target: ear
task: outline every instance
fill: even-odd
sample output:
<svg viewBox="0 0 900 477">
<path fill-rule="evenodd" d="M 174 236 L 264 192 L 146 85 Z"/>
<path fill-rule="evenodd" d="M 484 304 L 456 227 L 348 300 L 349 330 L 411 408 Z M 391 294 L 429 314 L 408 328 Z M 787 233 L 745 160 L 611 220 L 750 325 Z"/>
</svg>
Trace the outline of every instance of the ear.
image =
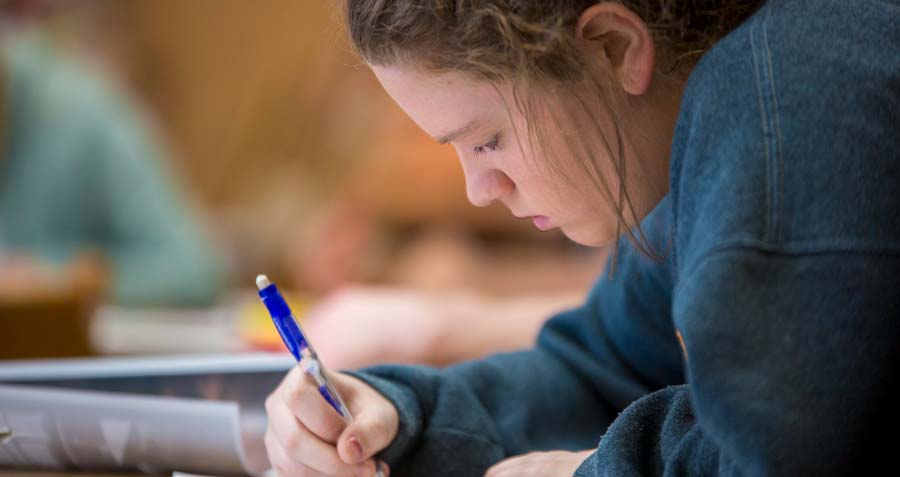
<svg viewBox="0 0 900 477">
<path fill-rule="evenodd" d="M 580 16 L 576 29 L 576 36 L 599 60 L 608 64 L 614 72 L 624 90 L 631 95 L 640 95 L 646 92 L 652 80 L 655 61 L 654 42 L 646 24 L 637 14 L 615 1 L 604 1 L 587 8 Z"/>
</svg>

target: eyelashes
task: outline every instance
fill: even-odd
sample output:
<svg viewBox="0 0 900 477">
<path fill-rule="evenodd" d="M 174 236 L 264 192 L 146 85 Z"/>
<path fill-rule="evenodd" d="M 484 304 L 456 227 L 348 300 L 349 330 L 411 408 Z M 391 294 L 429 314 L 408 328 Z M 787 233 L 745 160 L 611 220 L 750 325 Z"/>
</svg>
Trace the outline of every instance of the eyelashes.
<svg viewBox="0 0 900 477">
<path fill-rule="evenodd" d="M 499 134 L 494 136 L 491 140 L 484 144 L 473 148 L 474 154 L 477 156 L 487 153 L 489 151 L 494 151 L 498 150 L 500 137 Z"/>
</svg>

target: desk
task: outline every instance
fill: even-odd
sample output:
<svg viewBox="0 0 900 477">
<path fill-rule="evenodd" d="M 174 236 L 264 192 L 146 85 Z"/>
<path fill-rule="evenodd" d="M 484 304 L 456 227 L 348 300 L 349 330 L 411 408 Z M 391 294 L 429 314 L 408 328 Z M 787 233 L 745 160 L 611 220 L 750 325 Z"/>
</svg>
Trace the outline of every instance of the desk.
<svg viewBox="0 0 900 477">
<path fill-rule="evenodd" d="M 50 472 L 42 471 L 20 470 L 10 470 L 0 470 L 0 477 L 89 477 L 148 477 L 147 474 L 119 473 L 78 472 Z"/>
<path fill-rule="evenodd" d="M 54 472 L 44 471 L 18 470 L 0 469 L 0 477 L 213 477 L 211 476 L 201 476 L 194 474 L 190 474 L 175 472 L 171 476 L 167 475 L 134 473 L 120 473 L 86 472 L 73 471 L 69 472 L 62 472 L 58 471 Z M 275 475 L 271 472 L 266 472 L 263 477 L 269 477 Z"/>
</svg>

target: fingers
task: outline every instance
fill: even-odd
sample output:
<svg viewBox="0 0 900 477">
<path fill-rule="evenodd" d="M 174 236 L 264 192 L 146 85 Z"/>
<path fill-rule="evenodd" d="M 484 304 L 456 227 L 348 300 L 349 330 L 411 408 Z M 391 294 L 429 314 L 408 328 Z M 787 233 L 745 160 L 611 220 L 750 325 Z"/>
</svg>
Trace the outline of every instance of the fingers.
<svg viewBox="0 0 900 477">
<path fill-rule="evenodd" d="M 345 474 L 329 474 L 323 473 L 309 466 L 302 462 L 292 459 L 288 452 L 284 449 L 271 432 L 267 432 L 265 439 L 266 447 L 270 462 L 280 477 L 328 477 L 345 476 L 366 475 L 353 473 Z"/>
<path fill-rule="evenodd" d="M 295 417 L 286 406 L 275 405 L 269 411 L 269 431 L 267 438 L 274 441 L 288 460 L 302 463 L 312 469 L 327 475 L 359 475 L 364 470 L 364 466 L 345 463 L 339 456 L 335 447 L 315 435 L 300 422 Z"/>
<path fill-rule="evenodd" d="M 586 458 L 592 454 L 595 450 L 587 450 L 580 452 L 558 451 L 533 452 L 528 454 L 511 457 L 497 463 L 486 471 L 485 477 L 523 477 L 532 476 L 536 477 L 555 476 L 572 476 Z"/>
<path fill-rule="evenodd" d="M 358 463 L 371 458 L 378 452 L 383 449 L 389 444 L 396 432 L 392 432 L 388 425 L 388 419 L 382 416 L 374 409 L 367 409 L 357 415 L 354 421 L 343 432 L 337 444 L 337 451 L 343 461 L 350 463 Z"/>
<path fill-rule="evenodd" d="M 336 443 L 346 425 L 345 421 L 325 400 L 321 395 L 318 389 L 302 371 L 299 367 L 295 367 L 283 382 L 279 390 L 282 400 L 290 410 L 292 414 L 298 418 L 308 430 L 326 442 Z"/>
<path fill-rule="evenodd" d="M 278 441 L 270 431 L 265 437 L 266 445 L 271 465 L 279 477 L 339 477 L 343 476 L 376 477 L 376 466 L 374 460 L 369 460 L 355 467 L 358 469 L 355 473 L 345 474 L 341 474 L 323 473 L 307 463 L 298 461 L 291 456 Z M 384 464 L 384 477 L 390 476 L 389 468 Z"/>
<path fill-rule="evenodd" d="M 399 423 L 399 419 L 395 407 L 379 393 L 355 377 L 340 374 L 339 379 L 348 387 L 357 382 L 360 386 L 356 387 L 355 392 L 348 394 L 348 405 L 353 412 L 355 419 L 343 431 L 337 443 L 338 453 L 345 462 L 356 463 L 372 458 L 375 454 L 387 447 L 397 434 Z"/>
<path fill-rule="evenodd" d="M 549 475 L 563 475 L 561 474 L 543 474 L 540 472 L 550 472 L 550 469 L 545 469 L 533 460 L 532 454 L 527 455 L 512 457 L 495 464 L 486 471 L 483 477 L 516 477 Z"/>
<path fill-rule="evenodd" d="M 357 419 L 349 426 L 320 394 L 318 389 L 299 367 L 291 370 L 279 386 L 266 400 L 268 423 L 266 446 L 274 469 L 282 475 L 289 476 L 326 475 L 330 476 L 357 475 L 372 477 L 376 476 L 376 463 L 372 456 L 387 446 L 396 434 L 398 426 L 398 413 L 389 401 L 362 381 L 339 373 L 331 376 L 346 399 Z"/>
</svg>

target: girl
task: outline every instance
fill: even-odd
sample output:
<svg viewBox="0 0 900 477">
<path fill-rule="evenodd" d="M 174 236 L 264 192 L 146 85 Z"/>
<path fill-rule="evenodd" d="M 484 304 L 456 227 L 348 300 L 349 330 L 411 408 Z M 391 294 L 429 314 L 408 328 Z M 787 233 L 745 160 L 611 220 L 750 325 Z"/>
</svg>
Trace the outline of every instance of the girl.
<svg viewBox="0 0 900 477">
<path fill-rule="evenodd" d="M 533 350 L 497 356 L 444 369 L 387 366 L 336 377 L 357 420 L 347 427 L 295 368 L 268 400 L 267 448 L 275 470 L 284 475 L 373 475 L 375 456 L 391 465 L 394 474 L 423 476 L 840 475 L 889 462 L 887 431 L 900 424 L 889 390 L 899 362 L 900 297 L 893 282 L 900 273 L 900 13 L 900 3 L 888 0 L 653 1 L 631 0 L 347 0 L 346 15 L 352 42 L 391 96 L 429 135 L 456 148 L 466 174 L 469 199 L 478 206 L 501 200 L 515 216 L 531 218 L 539 229 L 559 228 L 575 242 L 599 246 L 624 237 L 583 307 L 556 316 L 544 327 Z"/>
</svg>

